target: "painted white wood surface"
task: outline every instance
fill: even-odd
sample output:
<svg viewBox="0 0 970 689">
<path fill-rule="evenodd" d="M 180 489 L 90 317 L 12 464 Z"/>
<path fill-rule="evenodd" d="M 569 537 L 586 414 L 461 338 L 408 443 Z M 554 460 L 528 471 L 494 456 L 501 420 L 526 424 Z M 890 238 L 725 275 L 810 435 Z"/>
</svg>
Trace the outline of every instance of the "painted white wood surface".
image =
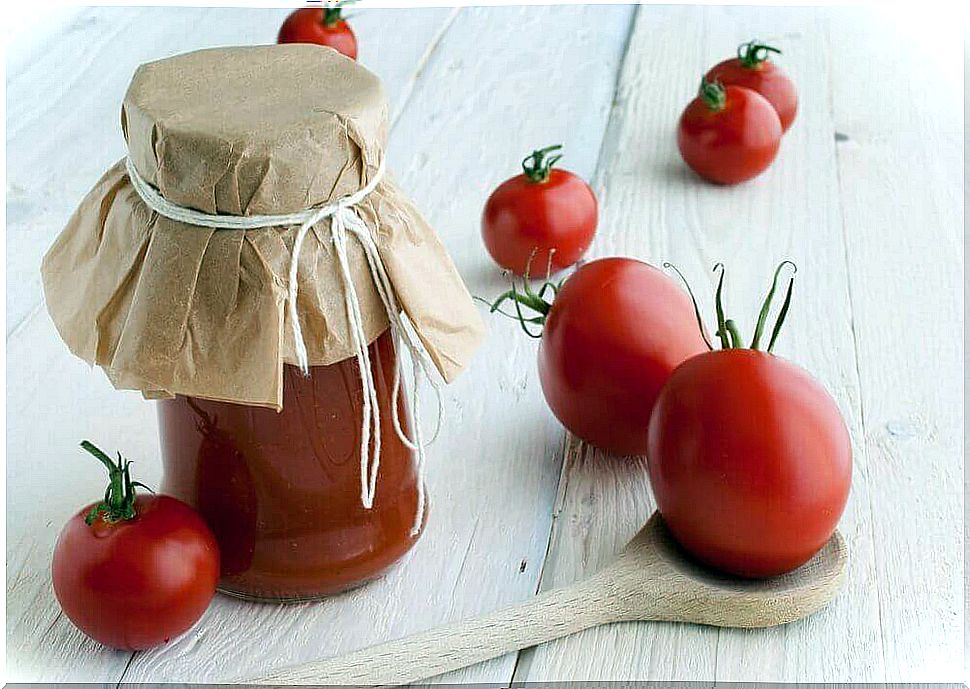
<svg viewBox="0 0 970 689">
<path fill-rule="evenodd" d="M 355 19 L 364 63 L 383 77 L 394 106 L 391 166 L 439 231 L 474 293 L 491 296 L 504 286 L 478 239 L 478 216 L 486 195 L 532 147 L 565 142 L 568 167 L 595 181 L 603 212 L 593 253 L 675 261 L 703 293 L 714 261 L 726 261 L 728 307 L 749 329 L 775 262 L 792 257 L 800 266 L 792 312 L 777 351 L 810 369 L 836 397 L 852 432 L 856 463 L 852 496 L 841 526 L 853 556 L 846 589 L 829 611 L 786 628 L 745 632 L 649 623 L 601 628 L 437 679 L 452 682 L 630 679 L 726 681 L 954 681 L 963 680 L 962 415 L 961 98 L 959 31 L 880 18 L 864 10 L 649 7 L 620 6 L 360 11 Z M 492 610 L 581 577 L 610 560 L 653 508 L 642 460 L 610 458 L 564 434 L 544 405 L 535 372 L 535 346 L 509 322 L 493 319 L 489 338 L 471 370 L 446 392 L 449 428 L 430 454 L 432 525 L 405 564 L 381 582 L 323 603 L 292 607 L 256 606 L 219 597 L 196 629 L 163 649 L 136 655 L 106 651 L 83 637 L 58 613 L 47 574 L 53 539 L 70 512 L 101 491 L 101 476 L 74 447 L 82 436 L 127 451 L 148 481 L 158 481 L 154 412 L 139 396 L 119 393 L 65 351 L 40 304 L 38 260 L 76 202 L 108 164 L 124 153 L 116 112 L 130 73 L 142 61 L 206 45 L 272 41 L 283 10 L 86 9 L 42 51 L 12 57 L 8 72 L 8 438 L 8 673 L 11 681 L 211 681 L 243 671 L 339 653 Z M 778 42 L 802 96 L 801 112 L 773 168 L 749 184 L 727 189 L 702 184 L 681 166 L 672 127 L 704 68 L 754 36 Z"/>
<path fill-rule="evenodd" d="M 725 307 L 748 338 L 775 265 L 787 257 L 800 266 L 794 302 L 776 352 L 803 364 L 834 393 L 859 447 L 858 396 L 838 205 L 833 134 L 827 95 L 826 37 L 814 10 L 683 8 L 641 8 L 620 82 L 619 102 L 612 119 L 596 187 L 606 209 L 604 229 L 595 246 L 596 255 L 635 255 L 658 265 L 671 260 L 689 277 L 708 318 L 713 318 L 713 264 L 726 263 Z M 807 620 L 781 628 L 753 631 L 639 624 L 623 629 L 597 629 L 534 651 L 528 679 L 631 679 L 642 678 L 732 681 L 836 681 L 851 677 L 882 678 L 875 596 L 864 580 L 872 558 L 871 532 L 859 513 L 867 501 L 867 478 L 863 461 L 856 461 L 851 502 L 841 524 L 852 554 L 847 587 L 832 607 Z M 671 131 L 686 101 L 695 92 L 701 66 L 713 64 L 726 50 L 756 35 L 786 48 L 781 62 L 797 81 L 802 95 L 800 112 L 772 169 L 747 184 L 727 188 L 701 184 L 680 162 Z M 584 575 L 610 558 L 653 508 L 642 460 L 623 462 L 572 442 L 567 457 L 563 506 L 549 564 L 550 586 Z M 675 86 L 662 90 L 648 87 L 662 73 Z M 800 181 L 811 178 L 810 193 L 792 193 Z M 692 653 L 671 653 L 669 649 L 687 647 Z"/>
<path fill-rule="evenodd" d="M 865 461 L 869 469 L 870 517 L 876 547 L 872 581 L 877 589 L 886 681 L 950 681 L 963 676 L 964 545 L 962 484 L 964 439 L 963 262 L 964 251 L 962 74 L 952 66 L 960 64 L 962 28 L 941 17 L 917 31 L 876 16 L 867 21 L 856 11 L 845 10 L 829 17 L 833 65 L 855 65 L 852 74 L 832 69 L 832 105 L 836 128 L 846 139 L 837 146 L 842 212 L 861 398 Z M 881 83 L 889 74 L 893 85 L 892 107 L 875 109 L 864 85 Z M 925 54 L 918 65 L 910 57 Z M 918 22 L 918 14 L 903 18 Z"/>
</svg>

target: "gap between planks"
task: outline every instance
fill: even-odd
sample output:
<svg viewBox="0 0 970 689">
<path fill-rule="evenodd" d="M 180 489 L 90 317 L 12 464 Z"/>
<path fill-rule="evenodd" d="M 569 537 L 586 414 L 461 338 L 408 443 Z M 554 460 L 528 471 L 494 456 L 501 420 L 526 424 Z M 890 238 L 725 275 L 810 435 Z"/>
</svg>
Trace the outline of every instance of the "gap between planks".
<svg viewBox="0 0 970 689">
<path fill-rule="evenodd" d="M 605 171 L 607 159 L 611 156 L 615 147 L 616 133 L 620 125 L 618 121 L 621 112 L 620 91 L 624 71 L 630 51 L 632 38 L 642 9 L 642 5 L 637 5 L 631 16 L 622 48 L 622 57 L 617 67 L 613 85 L 609 117 L 600 142 L 593 174 L 590 183 L 594 189 L 599 188 Z M 560 515 L 564 507 L 573 457 L 576 451 L 583 452 L 583 442 L 563 428 L 561 448 L 562 454 L 560 475 L 557 488 L 557 495 L 550 522 L 545 551 L 539 570 L 535 590 L 535 596 L 542 590 L 547 565 L 551 555 Z M 513 684 L 526 681 L 528 677 L 534 652 L 534 646 L 517 652 L 509 682 Z"/>
<path fill-rule="evenodd" d="M 845 189 L 843 181 L 840 146 L 842 142 L 836 121 L 835 99 L 833 78 L 834 68 L 832 53 L 831 17 L 827 16 L 825 24 L 825 38 L 827 46 L 828 80 L 828 107 L 833 128 L 832 133 L 832 145 L 834 149 L 836 182 L 838 191 L 836 202 L 841 226 L 843 245 L 843 256 L 846 275 L 850 275 L 851 267 L 850 252 L 844 201 Z M 855 317 L 855 303 L 851 279 L 846 279 L 846 289 L 849 313 L 849 327 L 853 349 L 855 386 L 860 392 L 855 406 L 862 440 L 861 447 L 866 475 L 866 484 L 870 483 L 868 471 L 870 466 L 870 454 L 867 440 L 869 433 L 862 391 L 863 386 L 860 357 L 860 346 Z M 885 629 L 883 623 L 883 598 L 880 586 L 874 586 L 879 630 L 880 651 L 883 671 L 885 674 L 886 656 Z M 873 505 L 873 494 L 870 490 L 867 494 L 867 507 L 870 525 L 875 524 L 875 511 Z M 878 548 L 873 548 L 873 559 L 878 571 L 880 552 Z"/>
</svg>

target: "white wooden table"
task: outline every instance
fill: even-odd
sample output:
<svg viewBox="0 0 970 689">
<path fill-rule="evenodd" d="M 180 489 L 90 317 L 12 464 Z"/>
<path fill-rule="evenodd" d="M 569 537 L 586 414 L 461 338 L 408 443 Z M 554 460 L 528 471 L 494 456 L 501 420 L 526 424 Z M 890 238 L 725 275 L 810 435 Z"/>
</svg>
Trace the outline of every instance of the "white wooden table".
<svg viewBox="0 0 970 689">
<path fill-rule="evenodd" d="M 533 147 L 566 143 L 565 165 L 593 181 L 603 208 L 594 253 L 674 261 L 700 286 L 718 259 L 728 264 L 727 300 L 749 329 L 774 264 L 789 257 L 800 265 L 795 301 L 777 351 L 813 371 L 836 397 L 853 435 L 855 462 L 852 493 L 841 527 L 852 553 L 846 589 L 827 611 L 781 629 L 739 631 L 674 624 L 632 623 L 590 631 L 437 679 L 452 682 L 626 679 L 722 681 L 881 682 L 964 681 L 963 418 L 963 218 L 962 33 L 943 16 L 920 25 L 859 9 L 577 6 L 358 11 L 354 21 L 361 43 L 361 61 L 384 78 L 395 114 L 389 162 L 438 230 L 474 293 L 494 296 L 505 284 L 479 243 L 478 222 L 485 196 Z M 380 582 L 321 603 L 295 606 L 254 605 L 219 596 L 196 629 L 161 649 L 135 654 L 109 651 L 87 639 L 61 614 L 52 593 L 48 566 L 56 533 L 72 511 L 101 493 L 104 476 L 75 446 L 85 436 L 136 459 L 142 480 L 156 483 L 160 472 L 154 410 L 140 395 L 113 391 L 102 375 L 69 356 L 45 313 L 39 285 L 39 260 L 81 196 L 124 150 L 117 110 L 131 73 L 143 61 L 204 46 L 272 42 L 284 10 L 119 8 L 83 10 L 9 56 L 7 79 L 7 668 L 11 681 L 201 682 L 345 652 L 497 608 L 582 577 L 608 561 L 654 507 L 641 461 L 612 459 L 566 435 L 547 409 L 537 383 L 534 342 L 518 335 L 515 323 L 492 319 L 489 338 L 469 371 L 447 390 L 448 425 L 430 455 L 431 525 L 402 566 Z M 781 62 L 800 86 L 801 110 L 773 168 L 753 183 L 728 189 L 706 185 L 684 170 L 672 131 L 703 70 L 752 37 L 772 40 L 786 50 Z"/>
</svg>

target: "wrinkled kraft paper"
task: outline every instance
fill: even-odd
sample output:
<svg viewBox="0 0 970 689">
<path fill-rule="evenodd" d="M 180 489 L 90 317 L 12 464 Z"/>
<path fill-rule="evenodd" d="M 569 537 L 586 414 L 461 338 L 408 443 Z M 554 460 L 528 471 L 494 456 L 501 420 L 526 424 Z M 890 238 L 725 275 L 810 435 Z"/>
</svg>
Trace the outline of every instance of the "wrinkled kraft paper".
<svg viewBox="0 0 970 689">
<path fill-rule="evenodd" d="M 281 409 L 283 363 L 297 363 L 286 305 L 289 266 L 296 227 L 247 230 L 216 230 L 179 223 L 150 211 L 132 187 L 122 160 L 108 171 L 83 201 L 45 257 L 42 272 L 47 306 L 60 334 L 75 355 L 103 368 L 116 388 L 139 390 L 152 399 L 177 394 Z M 305 44 L 203 50 L 144 65 L 137 70 L 123 103 L 122 123 L 131 159 L 139 173 L 171 201 L 210 213 L 245 215 L 289 213 L 332 201 L 365 186 L 383 159 L 387 127 L 387 105 L 380 82 L 373 74 L 330 49 Z M 373 192 L 355 208 L 373 234 L 400 303 L 444 380 L 449 383 L 467 364 L 485 329 L 465 286 L 435 233 L 387 174 Z M 300 253 L 298 308 L 311 365 L 328 365 L 354 356 L 342 284 L 332 244 L 329 217 L 310 230 Z M 360 246 L 352 239 L 348 242 L 349 258 L 369 343 L 388 329 L 388 320 Z"/>
</svg>

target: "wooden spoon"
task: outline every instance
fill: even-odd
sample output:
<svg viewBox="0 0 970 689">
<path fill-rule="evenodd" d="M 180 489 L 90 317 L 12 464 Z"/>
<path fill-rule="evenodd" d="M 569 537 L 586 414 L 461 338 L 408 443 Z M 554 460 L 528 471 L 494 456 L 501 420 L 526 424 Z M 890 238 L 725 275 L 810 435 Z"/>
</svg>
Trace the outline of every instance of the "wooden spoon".
<svg viewBox="0 0 970 689">
<path fill-rule="evenodd" d="M 244 681 L 249 684 L 393 685 L 414 682 L 607 623 L 625 621 L 676 621 L 727 627 L 757 628 L 784 624 L 805 617 L 829 603 L 840 589 L 847 561 L 847 546 L 837 532 L 812 560 L 791 573 L 763 580 L 745 580 L 719 574 L 694 563 L 671 538 L 657 512 L 631 541 L 612 564 L 582 582 L 542 593 L 529 601 L 474 620 L 457 623 L 334 658 L 280 669 L 259 678 Z"/>
</svg>

